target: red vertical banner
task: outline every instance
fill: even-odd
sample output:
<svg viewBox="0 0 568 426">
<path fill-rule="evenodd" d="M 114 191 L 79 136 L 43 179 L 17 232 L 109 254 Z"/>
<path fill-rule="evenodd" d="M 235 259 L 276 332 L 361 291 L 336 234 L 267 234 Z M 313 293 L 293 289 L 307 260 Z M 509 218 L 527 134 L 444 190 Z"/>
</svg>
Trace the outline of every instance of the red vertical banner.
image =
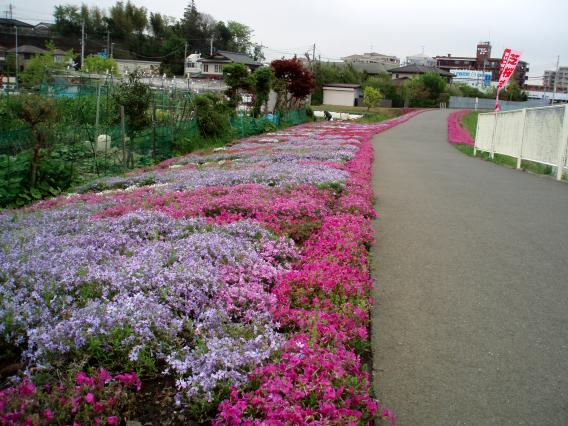
<svg viewBox="0 0 568 426">
<path fill-rule="evenodd" d="M 498 112 L 500 108 L 499 103 L 499 93 L 505 86 L 513 74 L 520 60 L 521 52 L 506 48 L 503 53 L 500 68 L 499 82 L 497 88 L 496 104 L 495 111 Z"/>
</svg>

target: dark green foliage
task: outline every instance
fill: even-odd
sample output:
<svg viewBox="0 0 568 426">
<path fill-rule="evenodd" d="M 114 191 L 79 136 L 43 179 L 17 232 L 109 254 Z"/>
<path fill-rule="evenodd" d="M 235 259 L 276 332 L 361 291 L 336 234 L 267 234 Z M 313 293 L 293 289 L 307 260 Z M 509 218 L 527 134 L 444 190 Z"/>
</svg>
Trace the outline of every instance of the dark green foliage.
<svg viewBox="0 0 568 426">
<path fill-rule="evenodd" d="M 255 95 L 255 103 L 254 108 L 253 115 L 256 116 L 260 115 L 261 107 L 268 102 L 269 95 L 272 85 L 273 73 L 271 67 L 262 67 L 255 70 L 253 74 L 254 81 Z"/>
<path fill-rule="evenodd" d="M 148 113 L 148 109 L 150 105 L 151 97 L 150 87 L 140 81 L 140 75 L 136 72 L 129 74 L 127 81 L 121 81 L 113 95 L 114 100 L 118 106 L 123 106 L 124 108 L 128 128 L 134 131 L 140 130 L 150 125 L 150 117 Z"/>
<path fill-rule="evenodd" d="M 197 127 L 201 136 L 206 137 L 220 137 L 226 135 L 229 131 L 230 124 L 227 108 L 222 99 L 218 96 L 212 93 L 205 93 L 194 98 L 195 111 L 197 123 Z"/>
<path fill-rule="evenodd" d="M 323 104 L 323 85 L 333 83 L 342 83 L 361 84 L 365 80 L 365 76 L 362 72 L 358 72 L 352 65 L 345 66 L 341 66 L 331 63 L 316 62 L 313 67 L 313 71 L 315 82 L 315 87 L 314 92 L 312 95 L 312 102 L 316 105 Z"/>
<path fill-rule="evenodd" d="M 410 106 L 415 107 L 436 107 L 447 98 L 447 81 L 439 75 L 434 73 L 426 73 L 412 79 L 409 86 L 410 96 Z"/>
<path fill-rule="evenodd" d="M 365 88 L 369 86 L 380 90 L 383 94 L 385 99 L 390 99 L 393 103 L 393 107 L 403 107 L 403 100 L 399 91 L 392 81 L 392 76 L 390 73 L 382 72 L 377 75 L 370 77 L 365 81 L 364 86 Z"/>
<path fill-rule="evenodd" d="M 254 82 L 250 72 L 246 66 L 242 64 L 235 63 L 226 65 L 223 68 L 223 76 L 228 88 L 226 93 L 230 100 L 229 107 L 236 108 L 241 99 L 241 92 L 252 92 L 254 87 Z"/>
</svg>

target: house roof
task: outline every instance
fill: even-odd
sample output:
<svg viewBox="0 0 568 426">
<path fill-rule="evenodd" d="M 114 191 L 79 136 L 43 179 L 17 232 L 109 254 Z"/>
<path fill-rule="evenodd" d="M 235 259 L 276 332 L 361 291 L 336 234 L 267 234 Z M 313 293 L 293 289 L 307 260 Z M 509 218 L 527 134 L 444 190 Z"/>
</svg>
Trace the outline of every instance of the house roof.
<svg viewBox="0 0 568 426">
<path fill-rule="evenodd" d="M 20 27 L 33 28 L 33 25 L 14 19 L 12 19 L 0 18 L 0 25 L 4 26 L 8 26 L 15 27 L 13 26 Z"/>
<path fill-rule="evenodd" d="M 394 73 L 422 74 L 429 73 L 435 73 L 447 77 L 453 77 L 453 74 L 436 67 L 425 66 L 423 65 L 410 64 L 405 66 L 390 69 L 389 72 Z"/>
<path fill-rule="evenodd" d="M 52 24 L 44 22 L 40 22 L 34 26 L 37 27 L 35 28 L 42 26 L 49 28 L 54 24 Z"/>
<path fill-rule="evenodd" d="M 23 45 L 18 47 L 17 51 L 20 55 L 20 53 L 38 54 L 47 53 L 47 50 L 35 46 L 29 45 Z M 8 50 L 9 53 L 16 53 L 16 49 L 15 47 L 13 48 Z"/>
<path fill-rule="evenodd" d="M 360 72 L 365 72 L 368 74 L 378 74 L 382 72 L 386 72 L 391 69 L 397 66 L 395 65 L 390 65 L 382 63 L 351 63 L 354 69 Z"/>
<path fill-rule="evenodd" d="M 203 58 L 198 61 L 202 62 L 233 63 L 238 63 L 246 65 L 257 66 L 263 66 L 260 62 L 255 61 L 254 59 L 249 56 L 245 54 L 236 52 L 224 51 L 219 50 L 215 52 L 215 54 L 206 58 Z"/>
<path fill-rule="evenodd" d="M 352 88 L 354 89 L 362 87 L 358 84 L 344 83 L 331 83 L 329 84 L 324 84 L 323 87 L 338 88 Z"/>
</svg>

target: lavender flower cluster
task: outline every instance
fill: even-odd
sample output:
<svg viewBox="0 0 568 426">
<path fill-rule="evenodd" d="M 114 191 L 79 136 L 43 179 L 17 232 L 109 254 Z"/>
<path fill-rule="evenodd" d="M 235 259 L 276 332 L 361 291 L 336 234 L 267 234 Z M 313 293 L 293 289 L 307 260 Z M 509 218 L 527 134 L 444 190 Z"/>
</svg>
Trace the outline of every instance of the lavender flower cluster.
<svg viewBox="0 0 568 426">
<path fill-rule="evenodd" d="M 297 250 L 290 240 L 272 235 L 258 224 L 242 221 L 226 225 L 211 225 L 200 220 L 174 219 L 156 211 L 138 211 L 114 219 L 95 220 L 89 219 L 95 207 L 87 204 L 73 204 L 54 209 L 0 214 L 0 339 L 26 348 L 24 354 L 30 364 L 46 366 L 77 353 L 90 355 L 93 347 L 102 348 L 109 357 L 127 357 L 135 368 L 143 361 L 142 354 L 164 362 L 176 376 L 180 388 L 187 390 L 189 397 L 198 394 L 208 397 L 219 383 L 243 383 L 248 371 L 259 364 L 281 345 L 282 339 L 268 313 L 276 301 L 270 291 L 278 275 L 290 269 L 290 264 L 297 256 Z"/>
</svg>

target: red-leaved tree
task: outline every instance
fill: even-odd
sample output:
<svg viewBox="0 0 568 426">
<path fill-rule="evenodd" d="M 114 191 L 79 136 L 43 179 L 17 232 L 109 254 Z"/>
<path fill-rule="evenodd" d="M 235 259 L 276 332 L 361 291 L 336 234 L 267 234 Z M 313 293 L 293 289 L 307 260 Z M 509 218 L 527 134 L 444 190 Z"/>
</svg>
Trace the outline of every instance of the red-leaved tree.
<svg viewBox="0 0 568 426">
<path fill-rule="evenodd" d="M 276 104 L 281 106 L 286 105 L 287 108 L 291 108 L 294 103 L 299 104 L 305 98 L 315 90 L 315 80 L 312 72 L 305 68 L 302 63 L 295 57 L 292 59 L 288 59 L 274 60 L 271 64 L 276 80 L 274 88 L 278 95 L 279 100 Z"/>
</svg>

